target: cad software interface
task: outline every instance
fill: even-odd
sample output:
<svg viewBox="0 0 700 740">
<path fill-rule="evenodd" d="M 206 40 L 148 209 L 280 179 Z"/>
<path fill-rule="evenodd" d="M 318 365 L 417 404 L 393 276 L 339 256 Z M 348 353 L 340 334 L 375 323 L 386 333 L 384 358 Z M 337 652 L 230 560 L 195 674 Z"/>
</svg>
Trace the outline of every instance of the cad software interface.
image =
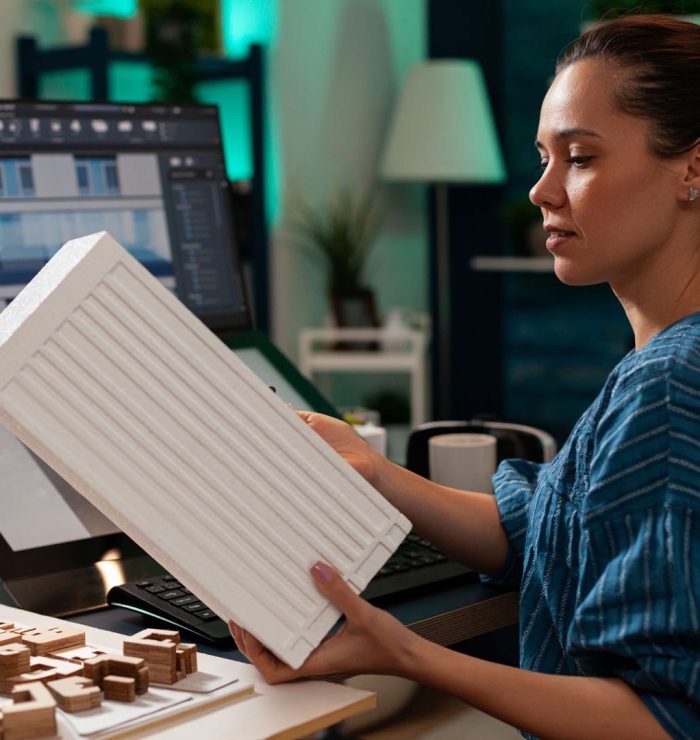
<svg viewBox="0 0 700 740">
<path fill-rule="evenodd" d="M 191 310 L 211 326 L 247 327 L 248 313 L 234 241 L 229 196 L 217 112 L 214 106 L 154 106 L 52 102 L 0 102 L 0 310 L 65 242 L 79 236 L 106 230 L 177 295 Z"/>
</svg>

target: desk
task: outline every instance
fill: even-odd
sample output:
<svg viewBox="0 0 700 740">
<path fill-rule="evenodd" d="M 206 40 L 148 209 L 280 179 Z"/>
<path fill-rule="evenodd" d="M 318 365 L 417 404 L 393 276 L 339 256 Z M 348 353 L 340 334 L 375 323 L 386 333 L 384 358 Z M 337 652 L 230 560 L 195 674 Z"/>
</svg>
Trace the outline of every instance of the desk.
<svg viewBox="0 0 700 740">
<path fill-rule="evenodd" d="M 411 426 L 415 428 L 427 419 L 426 396 L 426 349 L 427 335 L 426 330 L 406 329 L 391 332 L 381 328 L 307 328 L 301 330 L 299 338 L 299 366 L 302 373 L 312 380 L 315 374 L 322 372 L 405 372 L 410 376 L 410 394 Z M 376 342 L 379 348 L 375 351 L 337 350 L 332 347 L 339 342 Z"/>
<path fill-rule="evenodd" d="M 254 693 L 234 701 L 222 697 L 190 709 L 182 703 L 182 715 L 164 716 L 150 715 L 151 724 L 129 728 L 114 727 L 107 732 L 107 736 L 161 738 L 169 740 L 190 740 L 194 738 L 274 738 L 278 740 L 291 740 L 322 729 L 373 707 L 375 702 L 373 693 L 323 681 L 303 682 L 271 686 L 265 683 L 255 668 L 248 664 L 206 655 L 199 662 L 199 669 L 219 676 L 236 678 L 244 684 L 253 683 Z M 112 629 L 105 631 L 107 625 L 103 624 L 98 627 L 91 623 L 95 614 L 87 615 L 85 626 L 87 644 L 121 652 L 121 637 L 115 633 L 114 624 L 109 625 Z M 0 622 L 7 621 L 16 624 L 45 628 L 61 625 L 61 620 L 34 614 L 5 606 L 0 606 Z M 61 738 L 78 739 L 78 733 L 65 722 L 61 722 L 58 733 Z M 119 620 L 118 610 L 104 609 L 100 614 Z M 128 634 L 143 627 L 143 623 L 129 627 Z"/>
<path fill-rule="evenodd" d="M 139 736 L 181 738 L 222 736 L 222 728 L 242 730 L 256 725 L 256 716 L 264 715 L 268 734 L 239 732 L 240 737 L 265 737 L 292 738 L 326 727 L 365 709 L 371 708 L 371 696 L 365 692 L 338 686 L 339 691 L 357 692 L 334 696 L 325 696 L 335 690 L 325 682 L 314 686 L 319 696 L 309 697 L 309 683 L 288 684 L 280 687 L 269 687 L 263 684 L 254 701 L 220 708 L 213 712 L 184 719 L 176 724 L 171 723 L 164 729 L 143 730 Z M 474 573 L 462 576 L 442 585 L 437 585 L 412 592 L 379 598 L 376 602 L 417 633 L 442 645 L 451 645 L 518 623 L 518 597 L 516 593 L 481 584 Z M 90 631 L 94 629 L 130 635 L 146 627 L 142 617 L 136 613 L 118 608 L 106 608 L 97 611 L 74 616 L 69 620 L 83 625 Z M 303 733 L 293 730 L 270 732 L 268 728 L 284 724 L 290 705 L 302 701 L 306 712 L 310 717 L 303 727 Z M 244 661 L 240 652 L 198 645 L 199 652 L 218 657 Z M 252 666 L 242 666 L 258 687 L 261 680 Z M 335 712 L 327 712 L 329 704 L 336 706 Z M 98 644 L 108 644 L 100 637 Z M 42 621 L 50 622 L 52 618 L 46 617 Z"/>
</svg>

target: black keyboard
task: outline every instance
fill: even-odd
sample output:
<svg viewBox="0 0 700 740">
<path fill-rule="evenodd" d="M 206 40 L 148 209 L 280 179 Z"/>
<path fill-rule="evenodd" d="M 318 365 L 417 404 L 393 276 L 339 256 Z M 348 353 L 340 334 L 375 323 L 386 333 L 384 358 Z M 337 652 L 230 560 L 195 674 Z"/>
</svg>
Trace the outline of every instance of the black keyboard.
<svg viewBox="0 0 700 740">
<path fill-rule="evenodd" d="M 226 623 L 193 594 L 172 576 L 166 574 L 113 587 L 108 594 L 108 602 L 112 605 L 134 610 L 193 636 L 198 640 L 221 647 L 231 647 L 233 643 Z M 372 600 L 420 587 L 425 587 L 470 573 L 469 568 L 449 559 L 430 543 L 416 534 L 411 532 L 363 592 L 363 597 Z"/>
<path fill-rule="evenodd" d="M 193 636 L 199 640 L 222 647 L 232 646 L 233 642 L 226 623 L 172 576 L 165 574 L 112 587 L 107 595 L 108 604 L 139 612 Z"/>
<path fill-rule="evenodd" d="M 395 552 L 378 572 L 362 593 L 363 597 L 369 600 L 404 592 L 419 587 L 425 587 L 467 574 L 471 572 L 467 567 L 447 557 L 428 541 L 414 533 L 410 533 Z"/>
</svg>

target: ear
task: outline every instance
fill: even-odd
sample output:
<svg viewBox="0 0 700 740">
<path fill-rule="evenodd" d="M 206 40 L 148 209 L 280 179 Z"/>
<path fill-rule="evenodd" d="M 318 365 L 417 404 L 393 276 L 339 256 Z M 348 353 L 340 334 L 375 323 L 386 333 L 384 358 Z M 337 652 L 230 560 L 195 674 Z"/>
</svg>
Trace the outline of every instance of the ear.
<svg viewBox="0 0 700 740">
<path fill-rule="evenodd" d="M 700 190 L 700 141 L 685 155 L 686 170 L 685 168 L 685 175 L 679 186 L 679 199 L 683 201 L 688 201 L 690 189 L 694 188 L 697 194 Z"/>
</svg>

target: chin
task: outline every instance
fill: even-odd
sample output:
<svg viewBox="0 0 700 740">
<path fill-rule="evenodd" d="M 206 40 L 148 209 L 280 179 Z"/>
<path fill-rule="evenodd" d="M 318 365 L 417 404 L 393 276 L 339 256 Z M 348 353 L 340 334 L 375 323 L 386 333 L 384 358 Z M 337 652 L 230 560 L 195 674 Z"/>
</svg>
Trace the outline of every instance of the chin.
<svg viewBox="0 0 700 740">
<path fill-rule="evenodd" d="M 554 272 L 559 281 L 566 285 L 573 286 L 585 286 L 603 283 L 606 280 L 600 276 L 584 270 L 574 264 L 565 262 L 555 257 L 554 268 Z"/>
</svg>

